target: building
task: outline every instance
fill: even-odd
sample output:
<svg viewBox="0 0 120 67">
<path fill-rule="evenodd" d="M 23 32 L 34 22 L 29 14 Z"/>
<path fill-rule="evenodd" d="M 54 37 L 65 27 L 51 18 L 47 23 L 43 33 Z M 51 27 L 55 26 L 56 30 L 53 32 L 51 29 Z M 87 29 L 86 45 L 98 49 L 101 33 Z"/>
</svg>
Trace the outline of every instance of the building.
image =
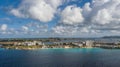
<svg viewBox="0 0 120 67">
<path fill-rule="evenodd" d="M 26 43 L 25 41 L 23 45 L 28 46 L 32 46 L 36 45 L 36 41 L 31 42 L 27 41 L 29 42 L 26 41 Z"/>
<path fill-rule="evenodd" d="M 3 46 L 1 45 L 0 45 L 1 48 Z"/>
<path fill-rule="evenodd" d="M 82 47 L 84 46 L 82 42 L 74 42 L 73 44 L 77 46 Z"/>
<path fill-rule="evenodd" d="M 87 40 L 85 44 L 86 47 L 92 47 L 94 45 L 94 41 L 88 40 Z"/>
<path fill-rule="evenodd" d="M 43 45 L 45 44 L 40 41 L 39 41 L 35 43 L 37 43 L 37 45 Z"/>
</svg>

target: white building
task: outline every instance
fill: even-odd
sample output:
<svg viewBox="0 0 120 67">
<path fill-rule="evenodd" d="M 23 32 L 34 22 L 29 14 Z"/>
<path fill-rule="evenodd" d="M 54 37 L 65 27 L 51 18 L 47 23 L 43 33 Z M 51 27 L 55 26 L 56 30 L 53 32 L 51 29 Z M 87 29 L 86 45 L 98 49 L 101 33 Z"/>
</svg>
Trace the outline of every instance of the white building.
<svg viewBox="0 0 120 67">
<path fill-rule="evenodd" d="M 86 42 L 86 47 L 92 47 L 94 45 L 94 41 L 88 40 Z"/>
<path fill-rule="evenodd" d="M 40 45 L 44 45 L 44 43 L 40 41 L 38 41 L 37 44 Z"/>
<path fill-rule="evenodd" d="M 3 46 L 1 45 L 0 45 L 1 48 Z"/>
<path fill-rule="evenodd" d="M 36 45 L 36 41 L 32 41 L 34 42 L 24 42 L 24 45 L 29 46 L 31 46 Z"/>
<path fill-rule="evenodd" d="M 72 44 L 76 45 L 80 47 L 83 47 L 83 43 L 77 42 L 76 42 Z"/>
<path fill-rule="evenodd" d="M 28 41 L 24 42 L 24 45 L 29 46 L 40 45 L 44 45 L 44 43 L 40 41 L 38 41 L 28 42 L 30 41 L 26 42 Z"/>
</svg>

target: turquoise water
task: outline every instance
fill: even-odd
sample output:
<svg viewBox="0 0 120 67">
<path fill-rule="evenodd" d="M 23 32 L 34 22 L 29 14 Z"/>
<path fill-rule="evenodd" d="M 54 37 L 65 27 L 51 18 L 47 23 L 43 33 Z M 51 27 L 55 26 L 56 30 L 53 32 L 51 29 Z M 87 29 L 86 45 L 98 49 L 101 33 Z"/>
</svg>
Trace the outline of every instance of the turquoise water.
<svg viewBox="0 0 120 67">
<path fill-rule="evenodd" d="M 108 49 L 92 48 L 87 48 L 89 49 L 85 48 L 79 49 L 80 48 L 77 48 L 73 49 L 47 49 L 31 50 L 14 50 L 0 49 L 0 67 L 120 67 L 120 50 L 118 49 Z"/>
</svg>

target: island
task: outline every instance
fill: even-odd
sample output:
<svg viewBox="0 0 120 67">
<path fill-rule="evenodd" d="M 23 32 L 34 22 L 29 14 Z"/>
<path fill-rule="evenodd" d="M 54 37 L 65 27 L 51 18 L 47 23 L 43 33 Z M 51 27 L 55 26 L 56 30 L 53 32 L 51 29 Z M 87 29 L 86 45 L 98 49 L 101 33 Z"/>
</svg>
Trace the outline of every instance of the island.
<svg viewBox="0 0 120 67">
<path fill-rule="evenodd" d="M 72 48 L 99 48 L 114 49 L 118 49 L 120 48 L 120 44 L 118 40 L 117 42 L 115 41 L 108 41 L 101 39 L 95 40 L 97 39 L 89 39 L 73 38 L 37 38 L 39 39 L 35 38 L 28 38 L 22 39 L 24 38 L 18 39 L 20 38 L 14 39 L 15 38 L 11 39 L 0 39 L 0 48 L 10 49 L 14 49 L 27 50 L 41 49 L 54 48 L 67 48 L 65 49 Z"/>
</svg>

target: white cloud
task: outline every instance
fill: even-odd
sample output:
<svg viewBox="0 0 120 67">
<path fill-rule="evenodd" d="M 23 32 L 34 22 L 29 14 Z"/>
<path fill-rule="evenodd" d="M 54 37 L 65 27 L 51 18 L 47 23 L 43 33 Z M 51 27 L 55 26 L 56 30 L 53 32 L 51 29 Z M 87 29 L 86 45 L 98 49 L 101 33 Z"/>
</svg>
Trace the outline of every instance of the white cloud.
<svg viewBox="0 0 120 67">
<path fill-rule="evenodd" d="M 96 15 L 95 17 L 94 15 L 92 22 L 95 23 L 102 24 L 102 25 L 110 23 L 112 20 L 112 16 L 107 9 L 102 9 L 101 11 L 100 9 Z"/>
<path fill-rule="evenodd" d="M 49 31 L 52 35 L 54 32 L 54 35 L 64 35 L 68 36 L 77 35 L 81 36 L 79 35 L 86 34 L 90 35 L 89 34 L 106 35 L 110 32 L 112 33 L 110 34 L 117 34 L 117 31 L 119 34 L 120 28 L 120 0 L 92 0 L 92 3 L 87 3 L 82 7 L 77 6 L 73 5 L 68 5 L 62 10 L 57 8 L 61 5 L 62 5 L 65 0 L 35 0 L 37 1 L 29 0 L 23 0 L 21 4 L 18 8 L 14 9 L 11 10 L 11 14 L 12 13 L 16 16 L 26 18 L 30 18 L 38 20 L 44 22 L 48 22 L 52 20 L 55 16 L 55 14 L 60 15 L 60 20 L 57 21 L 59 21 L 58 24 L 56 22 L 56 26 L 52 28 L 52 32 L 48 30 L 51 30 L 47 28 L 50 28 L 46 26 L 41 27 L 43 26 L 40 24 L 30 23 L 32 24 L 24 25 L 26 26 L 22 28 L 27 31 L 28 29 L 28 33 L 26 34 L 38 34 L 38 35 L 42 33 L 43 34 L 48 34 Z M 59 10 L 59 14 L 56 13 L 58 13 L 57 11 Z M 2 29 L 5 30 L 5 28 Z M 70 0 L 66 0 L 68 1 Z M 76 0 L 72 0 L 74 1 Z M 19 31 L 18 32 L 19 34 Z"/>
<path fill-rule="evenodd" d="M 22 30 L 27 31 L 28 31 L 28 27 L 26 26 L 22 26 Z"/>
<path fill-rule="evenodd" d="M 20 8 L 14 9 L 12 9 L 11 12 L 12 14 L 18 17 L 30 18 L 38 20 L 43 22 L 47 22 L 51 21 L 54 17 L 55 14 L 57 10 L 57 7 L 61 5 L 63 2 L 63 0 L 34 0 L 36 1 L 32 0 L 23 0 L 23 1 L 19 7 Z"/>
<path fill-rule="evenodd" d="M 82 9 L 82 14 L 85 19 L 88 17 L 89 17 L 89 15 L 92 10 L 91 6 L 90 8 L 90 3 L 86 3 Z"/>
<path fill-rule="evenodd" d="M 81 29 L 80 32 L 83 33 L 89 33 L 90 30 L 87 28 L 85 27 Z"/>
<path fill-rule="evenodd" d="M 18 10 L 20 9 L 13 9 L 12 8 L 11 13 L 18 17 L 24 17 L 24 15 Z"/>
<path fill-rule="evenodd" d="M 77 27 L 65 26 L 59 25 L 61 26 L 56 26 L 56 27 L 51 30 L 53 30 L 55 34 L 62 35 L 66 35 L 67 36 L 71 35 L 75 35 L 75 34 L 77 31 Z"/>
<path fill-rule="evenodd" d="M 56 8 L 61 5 L 66 1 L 64 0 L 45 0 L 46 2 L 50 4 L 53 8 Z"/>
<path fill-rule="evenodd" d="M 0 29 L 3 31 L 6 31 L 8 26 L 6 25 L 8 24 L 2 24 Z"/>
<path fill-rule="evenodd" d="M 101 6 L 110 1 L 112 0 L 93 0 L 92 2 L 95 7 Z"/>
<path fill-rule="evenodd" d="M 92 3 L 86 3 L 82 8 L 75 6 L 67 6 L 62 12 L 61 19 L 62 17 L 61 21 L 62 19 L 61 23 L 62 21 L 62 27 L 59 26 L 59 25 L 55 27 L 57 29 L 54 29 L 54 31 L 59 33 L 64 34 L 66 31 L 70 33 L 67 34 L 71 33 L 71 31 L 75 31 L 71 28 L 73 28 L 72 26 L 74 26 L 77 28 L 75 33 L 73 34 L 86 33 L 90 33 L 95 34 L 99 33 L 103 35 L 103 34 L 107 34 L 105 35 L 109 34 L 106 32 L 116 31 L 114 32 L 119 32 L 120 28 L 120 27 L 118 28 L 114 28 L 120 26 L 120 0 L 93 0 Z M 71 27 L 68 28 L 72 30 L 70 31 L 65 30 L 67 29 L 66 27 L 70 25 L 72 25 Z M 112 32 L 111 34 L 117 34 L 113 32 Z M 75 24 L 79 24 L 77 25 L 75 26 Z M 67 24 L 69 25 L 64 25 Z"/>
<path fill-rule="evenodd" d="M 119 15 L 120 8 L 119 10 L 120 6 L 120 1 L 118 0 L 108 0 L 102 1 L 98 0 L 100 1 L 95 0 L 94 4 L 95 2 L 96 4 L 96 5 L 92 5 L 95 7 L 91 10 L 93 11 L 91 12 L 95 14 L 91 17 L 93 17 L 92 20 L 95 20 L 93 22 L 101 24 L 103 24 L 103 25 L 107 23 L 108 24 L 112 23 L 116 23 L 120 22 L 120 13 Z M 101 4 L 100 6 L 96 6 L 97 4 Z M 100 3 L 104 3 L 102 4 Z"/>
<path fill-rule="evenodd" d="M 61 22 L 63 22 L 65 24 L 70 24 L 70 25 L 82 23 L 84 20 L 84 19 L 81 13 L 82 11 L 83 10 L 79 7 L 72 5 L 73 6 L 68 6 L 62 11 L 61 16 Z"/>
</svg>

